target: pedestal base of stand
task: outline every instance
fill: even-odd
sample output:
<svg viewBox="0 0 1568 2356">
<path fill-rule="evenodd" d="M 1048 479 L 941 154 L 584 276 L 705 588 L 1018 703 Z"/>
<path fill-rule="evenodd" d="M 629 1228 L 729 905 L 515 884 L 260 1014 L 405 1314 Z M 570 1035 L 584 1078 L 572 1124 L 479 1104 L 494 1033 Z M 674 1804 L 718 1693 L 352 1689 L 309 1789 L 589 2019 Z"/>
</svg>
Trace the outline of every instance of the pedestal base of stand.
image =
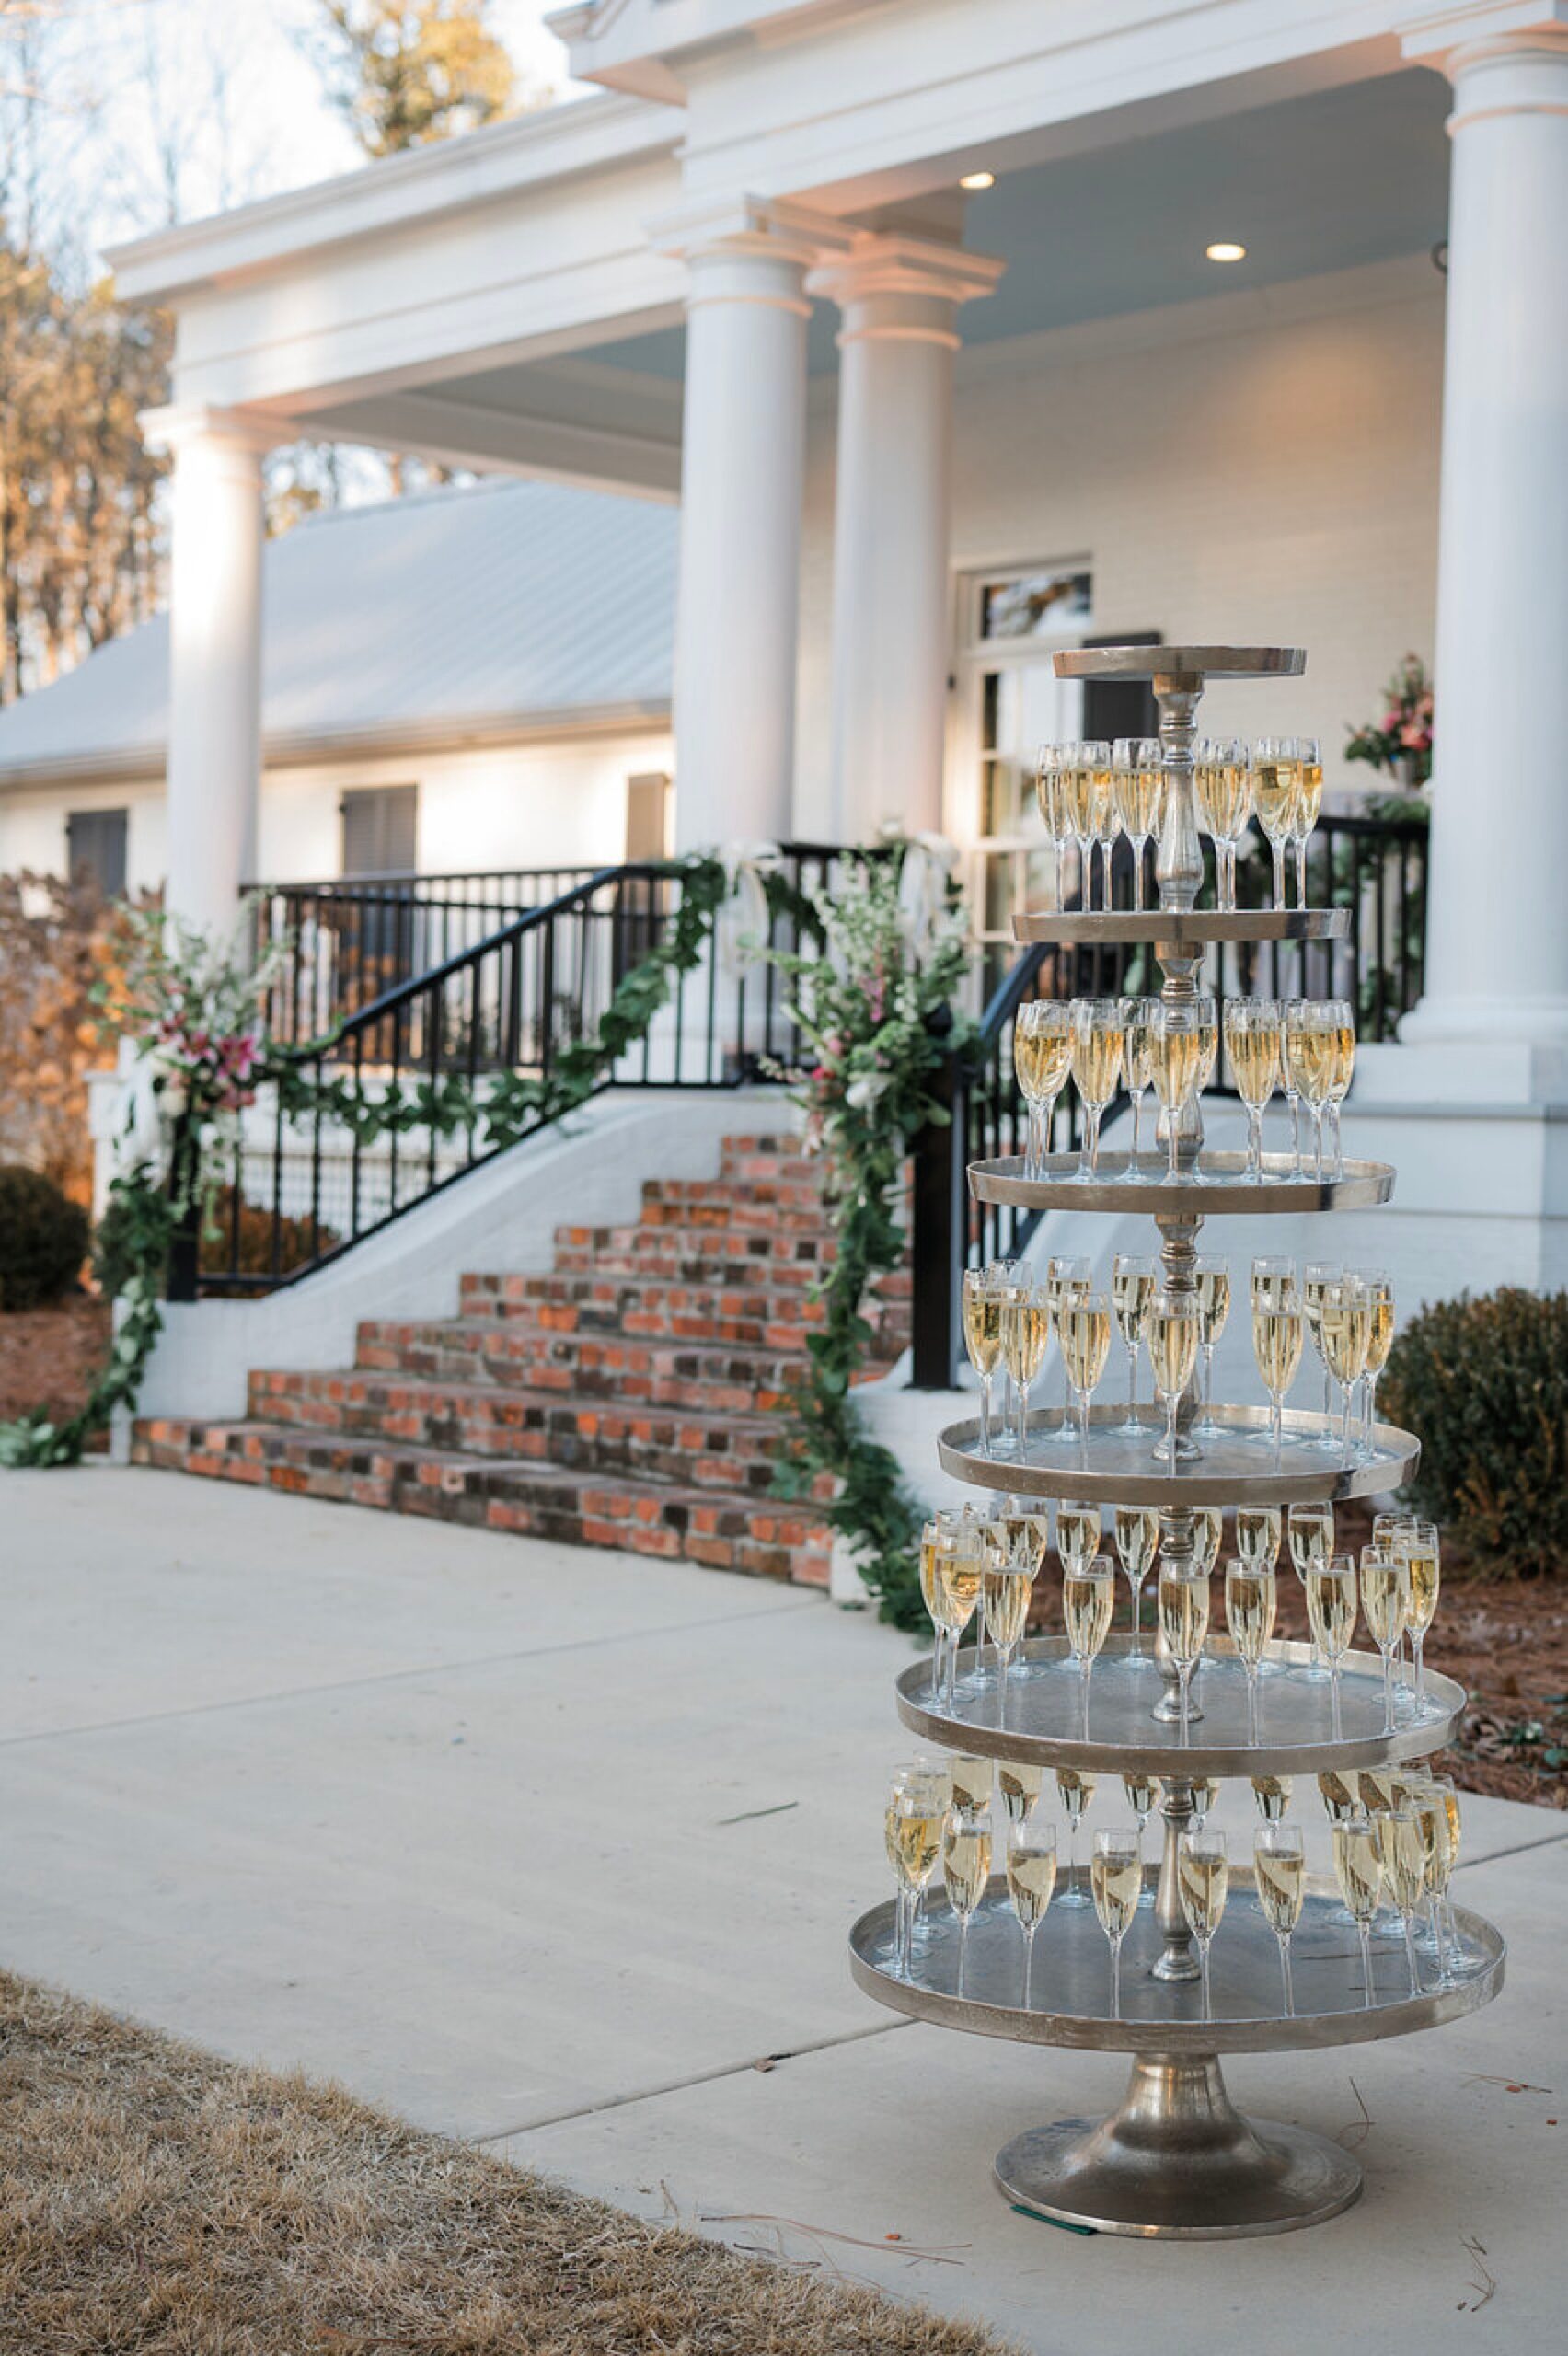
<svg viewBox="0 0 1568 2356">
<path fill-rule="evenodd" d="M 1118 2235 L 1198 2240 L 1251 2236 L 1290 2231 L 1327 2220 L 1354 2203 L 1363 2186 L 1361 2167 L 1337 2142 L 1279 2122 L 1246 2119 L 1229 2102 L 1217 2057 L 1138 2057 L 1122 2108 L 1100 2122 L 1073 2119 L 1021 2134 L 997 2154 L 995 2178 L 1005 2198 L 1057 2220 Z"/>
</svg>

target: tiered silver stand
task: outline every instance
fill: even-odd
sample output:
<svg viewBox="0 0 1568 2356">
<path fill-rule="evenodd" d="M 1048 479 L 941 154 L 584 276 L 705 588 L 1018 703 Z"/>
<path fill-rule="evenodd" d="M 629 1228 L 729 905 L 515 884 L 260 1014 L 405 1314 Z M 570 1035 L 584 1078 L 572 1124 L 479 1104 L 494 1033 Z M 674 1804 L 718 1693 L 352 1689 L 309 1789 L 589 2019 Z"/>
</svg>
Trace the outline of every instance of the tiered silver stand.
<svg viewBox="0 0 1568 2356">
<path fill-rule="evenodd" d="M 1136 1772 L 1159 1780 L 1164 1845 L 1151 1891 L 1123 1946 L 1121 2016 L 1110 2016 L 1108 1946 L 1091 1906 L 1063 1906 L 1066 1875 L 1037 1935 L 1030 2008 L 1023 2005 L 1024 1942 L 997 1876 L 969 1928 L 963 1995 L 957 1994 L 958 1924 L 939 1900 L 911 1981 L 895 1973 L 891 1900 L 862 1915 L 850 1934 L 851 1970 L 866 1991 L 898 2012 L 984 2035 L 1134 2056 L 1124 2102 L 1106 2119 L 1068 2119 L 1020 2135 L 997 2156 L 995 2177 L 1006 2199 L 1067 2223 L 1125 2235 L 1205 2239 L 1281 2232 L 1331 2218 L 1359 2196 L 1362 2170 L 1341 2145 L 1287 2124 L 1246 2119 L 1229 2103 L 1220 2056 L 1355 2043 L 1432 2027 L 1487 2004 L 1502 1985 L 1505 1948 L 1493 1925 L 1457 1909 L 1469 1969 L 1454 1985 L 1411 1997 L 1402 1946 L 1375 1946 L 1372 1990 L 1364 1985 L 1357 1939 L 1331 1887 L 1313 1883 L 1291 1946 L 1297 2010 L 1285 2015 L 1277 1945 L 1240 1873 L 1212 1954 L 1212 2019 L 1201 2016 L 1198 1962 L 1177 1897 L 1177 1843 L 1193 1817 L 1193 1779 L 1313 1774 L 1412 1761 L 1443 1747 L 1464 1711 L 1462 1689 L 1429 1674 L 1426 1715 L 1386 1732 L 1381 1662 L 1362 1653 L 1344 1663 L 1337 1738 L 1328 1679 L 1312 1674 L 1309 1646 L 1274 1644 L 1260 1679 L 1256 1739 L 1249 1743 L 1245 1678 L 1226 1640 L 1213 1639 L 1193 1684 L 1184 1744 L 1172 1669 L 1147 1634 L 1136 1658 L 1128 1637 L 1113 1638 L 1093 1671 L 1086 1729 L 1079 1680 L 1060 1638 L 1031 1640 L 1008 1683 L 1005 1719 L 995 1682 L 974 1690 L 974 1654 L 961 1655 L 955 1707 L 942 1707 L 928 1660 L 898 1680 L 899 1716 L 928 1742 L 1111 1776 Z M 1128 1436 L 1122 1406 L 1094 1410 L 1086 1440 L 1055 1411 L 1030 1416 L 1025 1454 L 985 1458 L 974 1421 L 951 1426 L 938 1444 L 944 1470 L 981 1488 L 1158 1507 L 1165 1561 L 1192 1557 L 1194 1506 L 1334 1500 L 1393 1489 L 1415 1469 L 1420 1443 L 1407 1432 L 1378 1425 L 1367 1457 L 1343 1466 L 1318 1415 L 1287 1413 L 1277 1458 L 1264 1409 L 1216 1407 L 1216 1432 L 1193 1433 L 1194 1401 L 1180 1412 L 1176 1464 L 1163 1461 L 1163 1418 Z M 1197 912 L 1203 866 L 1193 805 L 1192 749 L 1195 708 L 1206 678 L 1295 675 L 1304 664 L 1297 649 L 1142 648 L 1073 651 L 1055 657 L 1062 674 L 1155 680 L 1168 789 L 1154 912 L 1020 916 L 1021 941 L 1153 942 L 1170 1006 L 1191 1005 L 1209 942 L 1337 938 L 1347 910 Z M 1239 1155 L 1206 1155 L 1195 1104 L 1177 1130 L 1177 1183 L 1166 1183 L 1169 1140 L 1130 1177 L 1125 1157 L 1105 1156 L 1094 1183 L 1078 1180 L 1076 1158 L 1054 1157 L 1035 1181 L 1016 1159 L 975 1163 L 968 1175 L 975 1196 L 1035 1208 L 1149 1212 L 1159 1229 L 1164 1284 L 1194 1290 L 1198 1236 L 1205 1217 L 1358 1208 L 1388 1200 L 1394 1177 L 1389 1165 L 1351 1161 L 1338 1178 L 1295 1177 L 1283 1159 L 1266 1160 L 1262 1184 L 1247 1179 Z"/>
</svg>

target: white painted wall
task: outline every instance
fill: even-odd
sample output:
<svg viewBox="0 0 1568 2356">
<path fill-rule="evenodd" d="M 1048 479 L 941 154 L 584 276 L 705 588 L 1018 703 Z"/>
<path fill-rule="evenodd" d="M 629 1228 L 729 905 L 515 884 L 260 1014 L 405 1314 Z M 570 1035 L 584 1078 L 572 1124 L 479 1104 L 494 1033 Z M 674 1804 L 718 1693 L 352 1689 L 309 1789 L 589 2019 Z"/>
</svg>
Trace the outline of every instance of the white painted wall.
<svg viewBox="0 0 1568 2356">
<path fill-rule="evenodd" d="M 1213 690 L 1202 710 L 1213 733 L 1315 733 L 1323 738 L 1330 787 L 1366 789 L 1373 774 L 1340 759 L 1347 726 L 1377 713 L 1381 685 L 1407 648 L 1433 657 L 1444 283 L 1424 256 L 971 348 L 958 358 L 952 560 L 956 571 L 1088 555 L 1095 575 L 1095 635 L 1152 628 L 1175 640 L 1300 643 L 1309 650 L 1303 680 Z M 801 687 L 795 822 L 804 835 L 827 824 L 835 387 L 813 386 L 802 576 Z M 972 802 L 963 745 L 950 761 L 948 826 L 962 835 Z"/>
<path fill-rule="evenodd" d="M 259 872 L 270 882 L 329 878 L 340 872 L 340 797 L 351 789 L 414 783 L 420 787 L 418 851 L 420 867 L 431 872 L 612 863 L 624 858 L 627 779 L 636 774 L 674 770 L 673 740 L 667 730 L 632 734 L 596 735 L 269 769 L 263 778 L 259 816 Z M 0 792 L 0 871 L 63 872 L 69 812 L 122 805 L 130 810 L 128 879 L 132 890 L 158 884 L 165 872 L 167 832 L 163 784 L 146 781 L 21 788 Z"/>
</svg>

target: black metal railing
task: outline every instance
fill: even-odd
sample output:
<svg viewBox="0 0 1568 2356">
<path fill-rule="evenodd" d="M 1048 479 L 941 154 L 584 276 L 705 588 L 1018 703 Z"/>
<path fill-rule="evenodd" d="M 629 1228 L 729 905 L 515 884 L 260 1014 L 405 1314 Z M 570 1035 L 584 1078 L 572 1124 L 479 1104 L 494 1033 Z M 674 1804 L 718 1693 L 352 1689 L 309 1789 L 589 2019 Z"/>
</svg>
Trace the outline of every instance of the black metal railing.
<svg viewBox="0 0 1568 2356">
<path fill-rule="evenodd" d="M 277 1098 L 245 1119 L 199 1258 L 199 1286 L 207 1292 L 257 1292 L 296 1280 L 370 1236 L 500 1150 L 486 1137 L 483 1099 L 504 1075 L 548 1077 L 563 1048 L 594 1034 L 620 980 L 664 940 L 680 911 L 688 879 L 678 864 L 657 862 L 586 872 L 544 903 L 520 911 L 445 958 L 319 1022 L 310 1002 L 327 970 L 317 959 L 291 960 L 277 986 L 272 1037 L 294 1046 L 311 1095 L 339 1091 L 338 1109 L 291 1119 Z M 731 975 L 711 939 L 694 971 L 673 977 L 670 998 L 636 1048 L 603 1075 L 598 1087 L 730 1089 L 800 1060 L 802 1045 L 778 969 L 755 964 Z M 799 953 L 810 931 L 809 895 L 831 884 L 847 854 L 829 845 L 789 844 L 781 854 L 782 899 L 762 921 L 770 947 Z M 456 1135 L 438 1115 L 453 1080 L 475 1102 L 475 1119 Z M 409 1109 L 400 1126 L 374 1128 L 389 1098 Z M 349 990 L 368 981 L 368 961 L 347 969 Z M 442 904 L 410 899 L 401 907 L 419 919 Z M 389 895 L 379 904 L 393 922 L 400 906 Z M 319 894 L 322 887 L 286 887 L 288 895 Z M 332 968 L 333 988 L 344 986 L 344 969 Z M 412 920 L 401 940 L 421 939 Z"/>
<path fill-rule="evenodd" d="M 943 1387 L 951 1378 L 959 1349 L 958 1301 L 962 1270 L 1022 1252 L 1041 1217 L 1039 1212 L 971 1200 L 964 1177 L 969 1162 L 1023 1152 L 1028 1112 L 1014 1070 L 1012 1035 L 1017 1008 L 1030 999 L 1110 996 L 1159 990 L 1161 977 L 1148 945 L 1065 948 L 1041 944 L 1024 951 L 990 993 L 972 1052 L 954 1071 L 950 1089 L 951 1126 L 931 1126 L 917 1142 L 914 1184 L 915 1218 L 914 1380 L 921 1387 Z M 1345 941 L 1301 944 L 1231 944 L 1208 955 L 1201 983 L 1220 1000 L 1237 994 L 1348 998 L 1356 1012 L 1358 1040 L 1366 1045 L 1387 1041 L 1420 996 L 1424 983 L 1427 829 L 1422 821 L 1325 814 L 1308 849 L 1308 903 L 1352 911 Z M 1265 848 L 1255 846 L 1238 874 L 1242 906 L 1271 906 L 1271 863 Z M 1069 1088 L 1059 1101 L 1052 1126 L 1051 1149 L 1070 1152 L 1081 1142 L 1077 1092 Z M 1115 905 L 1132 906 L 1131 858 L 1124 852 L 1113 884 Z M 1213 1093 L 1232 1093 L 1222 1062 Z M 1080 905 L 1071 889 L 1065 905 Z M 1213 906 L 1212 889 L 1199 904 Z"/>
</svg>

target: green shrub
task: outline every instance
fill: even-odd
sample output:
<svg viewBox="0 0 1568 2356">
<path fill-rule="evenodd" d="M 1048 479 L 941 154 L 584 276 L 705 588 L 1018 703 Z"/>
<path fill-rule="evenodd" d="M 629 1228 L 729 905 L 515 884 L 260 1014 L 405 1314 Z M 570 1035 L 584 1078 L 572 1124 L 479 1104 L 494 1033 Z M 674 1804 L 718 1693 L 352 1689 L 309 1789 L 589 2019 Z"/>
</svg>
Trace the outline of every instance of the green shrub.
<svg viewBox="0 0 1568 2356">
<path fill-rule="evenodd" d="M 0 1165 L 0 1308 L 10 1312 L 53 1305 L 77 1284 L 86 1254 L 89 1227 L 86 1214 L 47 1176 L 20 1165 Z"/>
<path fill-rule="evenodd" d="M 1422 1311 L 1397 1339 L 1378 1394 L 1378 1415 L 1414 1432 L 1423 1442 L 1419 1473 L 1408 1491 L 1423 1512 L 1445 1526 L 1480 1575 L 1554 1577 L 1568 1572 L 1568 1292 L 1546 1296 L 1507 1287 L 1478 1299 L 1466 1296 Z"/>
</svg>

